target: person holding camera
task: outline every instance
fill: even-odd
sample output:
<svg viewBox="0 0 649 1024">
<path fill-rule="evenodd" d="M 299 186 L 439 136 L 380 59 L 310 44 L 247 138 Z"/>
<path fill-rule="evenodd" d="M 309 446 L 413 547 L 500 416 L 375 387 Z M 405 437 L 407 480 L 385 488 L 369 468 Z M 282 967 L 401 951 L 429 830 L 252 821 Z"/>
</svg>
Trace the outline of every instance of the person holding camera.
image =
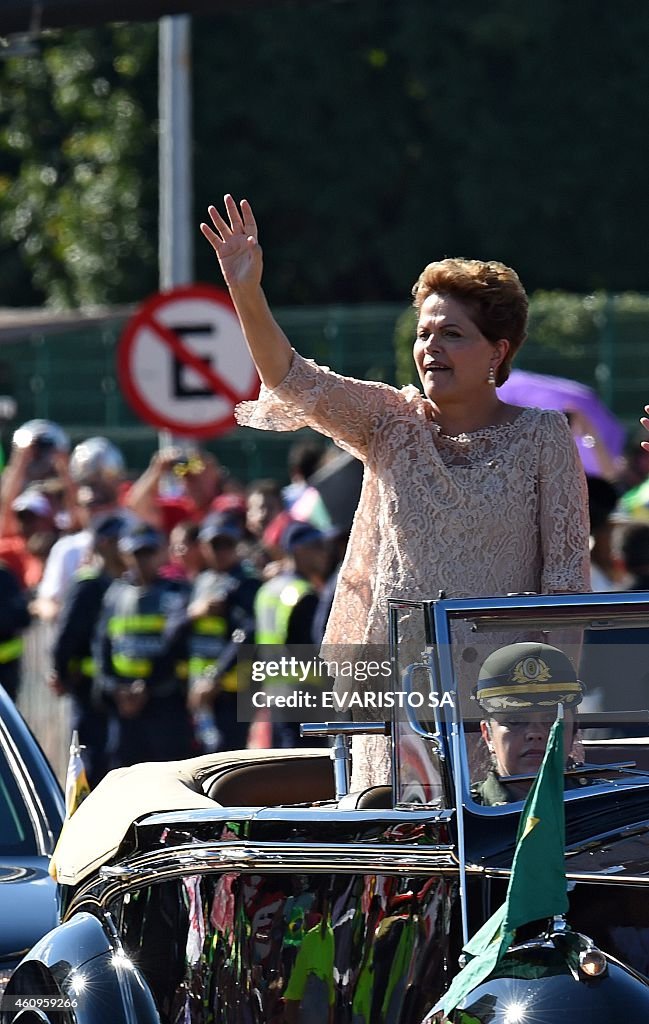
<svg viewBox="0 0 649 1024">
<path fill-rule="evenodd" d="M 57 482 L 62 492 L 61 515 L 57 516 L 57 527 L 62 529 L 62 521 L 69 516 L 74 505 L 74 484 L 69 473 L 69 439 L 63 430 L 55 423 L 45 420 L 33 420 L 25 423 L 14 432 L 9 459 L 0 479 L 0 537 L 16 535 L 19 531 L 15 515 L 15 502 L 23 492 L 42 492 Z"/>
<path fill-rule="evenodd" d="M 125 506 L 141 519 L 168 536 L 179 522 L 188 520 L 200 522 L 208 512 L 212 501 L 222 493 L 223 470 L 214 456 L 198 448 L 186 450 L 176 445 L 159 448 L 152 456 L 149 467 L 132 485 L 125 498 Z"/>
</svg>

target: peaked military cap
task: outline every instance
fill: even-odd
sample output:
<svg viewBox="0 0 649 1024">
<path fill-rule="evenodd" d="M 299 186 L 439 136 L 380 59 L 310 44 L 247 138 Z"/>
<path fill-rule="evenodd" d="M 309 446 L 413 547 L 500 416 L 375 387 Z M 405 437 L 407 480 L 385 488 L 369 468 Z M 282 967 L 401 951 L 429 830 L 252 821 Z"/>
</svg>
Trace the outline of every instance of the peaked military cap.
<svg viewBox="0 0 649 1024">
<path fill-rule="evenodd" d="M 570 660 L 564 652 L 547 644 L 522 642 L 506 646 L 490 654 L 485 660 L 480 670 L 476 690 L 476 699 L 483 709 L 490 714 L 521 711 L 555 706 L 560 703 L 572 708 L 582 701 L 584 689 Z"/>
</svg>

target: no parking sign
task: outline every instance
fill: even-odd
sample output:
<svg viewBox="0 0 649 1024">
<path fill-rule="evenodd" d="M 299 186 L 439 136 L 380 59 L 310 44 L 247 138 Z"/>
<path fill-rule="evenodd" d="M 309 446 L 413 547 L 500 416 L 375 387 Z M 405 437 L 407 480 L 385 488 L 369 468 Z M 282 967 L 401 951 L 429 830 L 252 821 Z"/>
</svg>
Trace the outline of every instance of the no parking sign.
<svg viewBox="0 0 649 1024">
<path fill-rule="evenodd" d="M 228 293 L 208 285 L 190 285 L 156 295 L 145 303 L 127 325 L 119 344 L 117 356 L 118 377 L 123 394 L 140 417 L 158 428 L 167 429 L 180 436 L 204 438 L 221 434 L 235 427 L 234 407 L 239 402 L 255 398 L 258 392 L 259 380 Z"/>
</svg>

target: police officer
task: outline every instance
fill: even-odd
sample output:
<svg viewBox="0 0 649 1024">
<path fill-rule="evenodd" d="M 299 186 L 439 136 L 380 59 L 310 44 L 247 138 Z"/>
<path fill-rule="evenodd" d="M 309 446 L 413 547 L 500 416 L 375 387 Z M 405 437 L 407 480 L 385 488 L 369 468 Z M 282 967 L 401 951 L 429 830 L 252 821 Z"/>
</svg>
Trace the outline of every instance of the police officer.
<svg viewBox="0 0 649 1024">
<path fill-rule="evenodd" d="M 262 654 L 273 661 L 290 652 L 285 649 L 297 646 L 299 659 L 306 661 L 313 659 L 317 653 L 313 644 L 313 622 L 318 603 L 318 594 L 328 573 L 330 557 L 324 534 L 309 523 L 291 522 L 282 535 L 281 544 L 288 557 L 282 572 L 261 586 L 255 600 L 256 642 L 262 649 Z M 287 721 L 275 714 L 272 732 L 273 746 L 288 748 L 302 745 L 298 721 Z M 282 688 L 288 692 L 304 684 L 322 686 L 323 680 L 315 671 L 308 679 L 268 676 L 267 690 L 277 692 Z"/>
<path fill-rule="evenodd" d="M 481 734 L 491 756 L 491 766 L 484 780 L 473 787 L 474 800 L 486 805 L 503 804 L 525 798 L 543 760 L 550 729 L 557 716 L 557 706 L 560 702 L 564 708 L 564 739 L 566 762 L 571 765 L 570 754 L 577 729 L 575 710 L 582 700 L 584 689 L 569 658 L 560 650 L 547 644 L 524 642 L 506 646 L 489 655 L 480 669 L 476 691 L 476 700 L 485 714 L 480 723 Z M 581 780 L 568 778 L 569 788 L 583 784 Z M 529 776 L 525 780 L 514 777 Z"/>
<path fill-rule="evenodd" d="M 18 579 L 6 563 L 0 561 L 0 683 L 15 702 L 20 682 L 20 670 L 23 647 L 22 632 L 31 622 L 28 609 L 27 596 L 21 587 Z"/>
<path fill-rule="evenodd" d="M 190 634 L 190 705 L 194 710 L 203 749 L 222 750 L 240 749 L 246 745 L 249 723 L 238 713 L 238 692 L 245 679 L 245 668 L 240 664 L 239 653 L 243 645 L 254 643 L 254 600 L 261 583 L 253 569 L 239 558 L 238 546 L 245 534 L 239 521 L 225 514 L 213 514 L 206 518 L 198 535 L 207 567 L 195 580 L 189 612 L 193 622 Z"/>
<path fill-rule="evenodd" d="M 93 682 L 96 674 L 92 651 L 92 643 L 102 607 L 102 600 L 111 583 L 122 575 L 126 566 L 117 544 L 125 526 L 125 519 L 118 515 L 109 515 L 93 524 L 91 546 L 93 562 L 76 571 L 66 594 L 59 618 L 52 652 L 53 670 L 49 680 L 51 688 L 59 695 L 70 694 L 72 729 L 78 732 L 88 782 L 93 789 L 106 773 L 107 720 L 105 707 L 94 699 Z"/>
<path fill-rule="evenodd" d="M 170 760 L 187 757 L 193 753 L 191 727 L 186 707 L 187 669 L 187 651 L 178 625 L 185 617 L 190 590 L 187 582 L 163 578 L 159 572 L 164 560 L 166 545 L 162 535 L 146 523 L 139 523 L 119 539 L 119 549 L 128 568 L 125 576 L 113 582 L 104 597 L 95 645 L 99 690 L 109 707 L 108 759 L 111 768 L 147 761 Z"/>
</svg>

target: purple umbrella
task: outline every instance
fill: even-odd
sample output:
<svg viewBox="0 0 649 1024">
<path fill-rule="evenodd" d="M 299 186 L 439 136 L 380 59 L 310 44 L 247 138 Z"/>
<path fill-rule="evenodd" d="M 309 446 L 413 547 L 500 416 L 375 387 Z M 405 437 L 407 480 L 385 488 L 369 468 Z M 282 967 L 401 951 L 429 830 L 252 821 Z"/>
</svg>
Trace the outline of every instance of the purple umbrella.
<svg viewBox="0 0 649 1024">
<path fill-rule="evenodd" d="M 572 380 L 520 370 L 513 370 L 509 378 L 498 390 L 499 398 L 514 405 L 538 407 L 577 414 L 575 418 L 581 427 L 585 419 L 590 429 L 583 433 L 573 423 L 573 431 L 586 474 L 597 476 L 606 475 L 598 459 L 595 438 L 597 443 L 604 446 L 610 459 L 614 460 L 622 456 L 626 432 L 624 426 L 608 409 L 593 389 Z"/>
</svg>

